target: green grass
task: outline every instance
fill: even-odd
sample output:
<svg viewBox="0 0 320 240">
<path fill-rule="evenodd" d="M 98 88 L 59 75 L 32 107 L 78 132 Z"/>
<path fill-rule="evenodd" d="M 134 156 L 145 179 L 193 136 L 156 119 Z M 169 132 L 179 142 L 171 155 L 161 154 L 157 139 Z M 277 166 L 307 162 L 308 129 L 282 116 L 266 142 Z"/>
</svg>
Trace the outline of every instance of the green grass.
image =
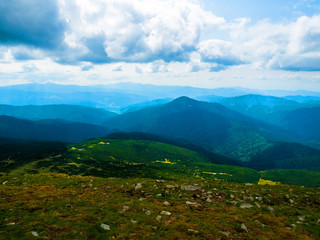
<svg viewBox="0 0 320 240">
<path fill-rule="evenodd" d="M 42 150 L 34 153 L 30 153 L 25 150 L 26 154 L 22 153 L 12 157 L 7 152 L 5 158 L 1 161 L 2 169 L 6 172 L 19 173 L 23 174 L 28 173 L 63 173 L 71 175 L 93 176 L 102 177 L 139 178 L 145 178 L 175 180 L 183 178 L 212 180 L 220 182 L 224 182 L 257 183 L 260 178 L 288 184 L 300 185 L 310 187 L 320 187 L 320 173 L 316 172 L 293 170 L 276 170 L 259 172 L 249 168 L 228 165 L 212 164 L 212 159 L 193 151 L 183 148 L 164 143 L 144 140 L 115 140 L 99 138 L 90 140 L 77 144 L 69 145 L 65 147 L 57 146 L 50 148 L 47 146 Z M 24 160 L 23 156 L 28 156 Z"/>
<path fill-rule="evenodd" d="M 36 239 L 32 235 L 32 231 L 38 232 L 40 239 L 185 239 L 318 239 L 320 236 L 318 220 L 320 216 L 320 196 L 319 189 L 285 185 L 267 186 L 260 186 L 255 184 L 251 186 L 239 183 L 230 183 L 199 179 L 178 179 L 174 181 L 167 180 L 163 182 L 145 178 L 100 178 L 89 176 L 85 177 L 51 173 L 51 174 L 22 175 L 18 174 L 3 174 L 0 178 L 0 190 L 0 239 Z M 193 192 L 181 190 L 181 185 L 195 185 L 201 188 Z M 190 207 L 186 205 L 186 201 L 197 202 L 199 207 Z M 239 208 L 242 203 L 252 204 L 251 208 L 245 209 Z M 101 223 L 109 225 L 110 231 L 101 229 Z M 161 211 L 170 211 L 170 216 L 160 215 Z M 248 232 L 241 229 L 241 223 L 246 225 Z M 304 216 L 306 220 L 300 221 L 298 216 Z M 136 190 L 137 183 L 141 183 L 142 187 Z M 170 206 L 163 205 L 165 201 L 170 202 Z M 130 207 L 126 211 L 122 211 L 124 206 Z M 156 219 L 158 215 L 162 216 L 160 222 Z M 228 238 L 222 232 L 229 232 Z M 150 215 L 146 215 L 146 211 L 150 211 Z M 168 189 L 167 185 L 175 186 Z M 206 201 L 209 197 L 211 202 Z"/>
</svg>

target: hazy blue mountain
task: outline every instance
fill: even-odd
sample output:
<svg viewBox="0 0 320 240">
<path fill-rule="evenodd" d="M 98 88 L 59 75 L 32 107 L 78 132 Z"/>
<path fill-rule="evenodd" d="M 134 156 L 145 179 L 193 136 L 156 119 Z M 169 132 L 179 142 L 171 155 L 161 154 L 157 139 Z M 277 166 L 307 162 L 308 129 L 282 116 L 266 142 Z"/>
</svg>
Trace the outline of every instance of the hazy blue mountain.
<svg viewBox="0 0 320 240">
<path fill-rule="evenodd" d="M 171 102 L 161 106 L 148 108 L 134 112 L 130 112 L 107 120 L 105 125 L 114 131 L 125 131 L 130 132 L 135 131 L 152 133 L 171 138 L 177 138 L 186 139 L 194 143 L 205 146 L 212 151 L 216 151 L 237 159 L 244 161 L 248 161 L 258 152 L 266 148 L 271 144 L 270 140 L 287 140 L 291 138 L 279 129 L 248 117 L 216 103 L 211 103 L 201 102 L 185 97 L 181 97 Z"/>
<path fill-rule="evenodd" d="M 297 95 L 293 96 L 287 96 L 284 98 L 290 100 L 295 101 L 301 103 L 318 104 L 320 104 L 320 96 L 316 97 L 317 96 L 306 96 Z"/>
<path fill-rule="evenodd" d="M 60 104 L 77 105 L 98 108 L 103 108 L 112 111 L 116 112 L 120 112 L 123 107 L 137 103 L 148 101 L 153 99 L 148 97 L 135 94 L 124 93 L 114 92 L 83 92 L 85 91 L 77 92 L 43 92 L 41 91 L 37 92 L 29 91 L 26 88 L 24 91 L 20 90 L 4 88 L 0 88 L 0 104 L 14 105 L 18 106 L 27 105 L 45 105 Z"/>
<path fill-rule="evenodd" d="M 33 140 L 48 141 L 75 142 L 77 142 L 96 137 L 103 136 L 108 133 L 108 130 L 104 127 L 82 123 L 71 122 L 62 120 L 47 120 L 33 121 L 20 119 L 7 116 L 0 116 L 0 137 L 5 138 L 12 138 Z"/>
<path fill-rule="evenodd" d="M 221 104 L 229 108 L 251 117 L 253 117 L 261 120 L 268 121 L 268 116 L 272 113 L 282 111 L 290 111 L 302 107 L 301 104 L 297 103 L 297 102 L 278 97 L 268 96 L 257 95 L 249 94 L 251 95 L 246 95 L 230 98 L 225 98 L 220 101 Z"/>
<path fill-rule="evenodd" d="M 77 122 L 87 123 L 91 124 L 100 125 L 107 119 L 116 115 L 115 113 L 107 111 L 103 109 L 99 109 L 81 106 L 71 105 L 48 105 L 38 106 L 32 105 L 22 106 L 0 105 L 0 115 L 5 115 L 23 119 L 33 120 L 54 119 L 59 119 Z"/>
<path fill-rule="evenodd" d="M 314 107 L 312 108 L 305 108 L 299 109 L 285 113 L 282 114 L 280 124 L 290 130 L 298 132 L 303 138 L 309 141 L 311 141 L 320 142 L 320 107 Z"/>
<path fill-rule="evenodd" d="M 174 99 L 168 98 L 164 99 L 158 99 L 150 101 L 139 103 L 127 106 L 128 107 L 124 107 L 121 111 L 124 112 L 122 113 L 129 112 L 140 110 L 149 107 L 157 106 L 165 104 L 173 100 Z"/>
</svg>

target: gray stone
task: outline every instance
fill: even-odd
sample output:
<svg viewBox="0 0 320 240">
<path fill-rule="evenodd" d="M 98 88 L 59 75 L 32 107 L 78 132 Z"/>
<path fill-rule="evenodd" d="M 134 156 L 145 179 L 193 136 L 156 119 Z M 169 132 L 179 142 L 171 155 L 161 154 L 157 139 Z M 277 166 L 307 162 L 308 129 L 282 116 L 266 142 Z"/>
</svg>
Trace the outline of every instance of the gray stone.
<svg viewBox="0 0 320 240">
<path fill-rule="evenodd" d="M 172 205 L 167 201 L 166 200 L 163 204 L 167 206 L 168 206 Z"/>
<path fill-rule="evenodd" d="M 253 206 L 253 205 L 245 203 L 241 203 L 240 206 L 240 208 L 244 209 L 248 208 L 252 208 Z"/>
<path fill-rule="evenodd" d="M 142 188 L 142 184 L 141 183 L 137 183 L 135 187 L 135 190 L 137 190 L 141 188 Z"/>
<path fill-rule="evenodd" d="M 299 215 L 301 216 L 298 216 L 299 221 L 303 222 L 304 220 L 305 222 L 305 216 L 303 215 Z"/>
<path fill-rule="evenodd" d="M 188 232 L 195 233 L 193 234 L 198 234 L 199 232 L 199 231 L 192 229 L 188 229 Z"/>
<path fill-rule="evenodd" d="M 170 216 L 171 214 L 171 212 L 165 211 L 161 211 L 160 215 L 161 213 L 161 215 Z"/>
<path fill-rule="evenodd" d="M 31 231 L 31 234 L 35 237 L 39 237 L 39 235 L 37 231 Z"/>
<path fill-rule="evenodd" d="M 110 231 L 111 229 L 109 225 L 103 223 L 100 225 L 103 230 L 107 230 Z"/>
<path fill-rule="evenodd" d="M 186 200 L 186 205 L 191 206 L 199 206 L 199 204 L 195 202 L 187 201 Z"/>
<path fill-rule="evenodd" d="M 221 231 L 219 232 L 227 237 L 229 237 L 230 234 L 232 234 L 228 231 Z"/>
<path fill-rule="evenodd" d="M 245 224 L 243 222 L 241 225 L 241 229 L 245 230 L 248 234 L 248 230 Z"/>
<path fill-rule="evenodd" d="M 187 185 L 183 185 L 182 187 L 181 185 L 181 190 L 190 191 L 195 191 L 200 189 L 201 188 L 197 186 Z"/>
<path fill-rule="evenodd" d="M 159 214 L 156 218 L 157 221 L 160 222 L 162 218 L 161 214 L 160 216 Z"/>
</svg>

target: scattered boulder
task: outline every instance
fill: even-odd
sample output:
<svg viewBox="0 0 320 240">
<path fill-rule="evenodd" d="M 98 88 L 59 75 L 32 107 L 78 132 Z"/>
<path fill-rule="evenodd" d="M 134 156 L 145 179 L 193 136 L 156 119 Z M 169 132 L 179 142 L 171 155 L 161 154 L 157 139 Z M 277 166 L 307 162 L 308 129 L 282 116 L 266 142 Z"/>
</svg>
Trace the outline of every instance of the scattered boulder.
<svg viewBox="0 0 320 240">
<path fill-rule="evenodd" d="M 186 201 L 186 205 L 191 206 L 195 206 L 196 207 L 201 205 L 196 202 Z"/>
<path fill-rule="evenodd" d="M 192 229 L 188 229 L 188 232 L 196 234 L 200 233 L 199 232 L 199 231 Z"/>
<path fill-rule="evenodd" d="M 166 185 L 166 188 L 171 189 L 175 189 L 175 186 L 173 185 Z"/>
<path fill-rule="evenodd" d="M 124 205 L 122 210 L 119 212 L 123 212 L 122 213 L 127 211 L 128 209 L 129 211 L 129 206 Z"/>
<path fill-rule="evenodd" d="M 156 218 L 157 221 L 160 222 L 162 218 L 161 214 L 160 216 L 159 214 Z"/>
<path fill-rule="evenodd" d="M 212 203 L 213 202 L 210 198 L 209 196 L 206 200 L 206 202 Z"/>
<path fill-rule="evenodd" d="M 164 183 L 164 180 L 156 180 L 157 183 Z"/>
<path fill-rule="evenodd" d="M 267 209 L 271 212 L 274 212 L 274 208 L 269 206 Z"/>
<path fill-rule="evenodd" d="M 37 231 L 31 231 L 31 234 L 35 237 L 39 237 L 39 235 Z"/>
<path fill-rule="evenodd" d="M 171 214 L 171 212 L 165 211 L 161 211 L 160 215 L 161 213 L 161 215 L 170 216 Z"/>
<path fill-rule="evenodd" d="M 137 190 L 141 188 L 142 188 L 142 184 L 141 183 L 137 183 L 135 187 L 135 190 Z"/>
<path fill-rule="evenodd" d="M 9 182 L 7 181 L 5 181 L 1 184 L 4 185 L 5 185 Z"/>
<path fill-rule="evenodd" d="M 243 222 L 241 225 L 241 229 L 242 229 L 248 233 L 248 230 L 245 224 Z"/>
<path fill-rule="evenodd" d="M 167 206 L 168 206 L 172 205 L 167 201 L 166 200 L 163 204 Z"/>
<path fill-rule="evenodd" d="M 246 183 L 245 186 L 253 186 L 253 184 L 251 183 Z"/>
<path fill-rule="evenodd" d="M 100 225 L 103 230 L 105 230 L 110 231 L 111 229 L 109 225 L 103 223 Z"/>
<path fill-rule="evenodd" d="M 188 191 L 195 191 L 200 189 L 201 188 L 197 186 L 187 185 L 183 185 L 182 187 L 181 185 L 181 190 Z"/>
<path fill-rule="evenodd" d="M 149 210 L 144 210 L 144 213 L 147 215 L 151 215 L 151 211 Z"/>
<path fill-rule="evenodd" d="M 235 197 L 235 195 L 231 194 L 228 196 L 232 199 L 236 198 Z"/>
<path fill-rule="evenodd" d="M 245 203 L 241 203 L 240 206 L 240 208 L 244 209 L 248 208 L 252 208 L 253 206 L 253 205 Z"/>
<path fill-rule="evenodd" d="M 228 231 L 221 231 L 218 233 L 220 233 L 226 236 L 227 237 L 229 237 L 231 233 Z"/>
<path fill-rule="evenodd" d="M 305 222 L 305 216 L 303 215 L 299 215 L 301 216 L 298 216 L 299 221 L 303 222 L 304 220 Z"/>
</svg>

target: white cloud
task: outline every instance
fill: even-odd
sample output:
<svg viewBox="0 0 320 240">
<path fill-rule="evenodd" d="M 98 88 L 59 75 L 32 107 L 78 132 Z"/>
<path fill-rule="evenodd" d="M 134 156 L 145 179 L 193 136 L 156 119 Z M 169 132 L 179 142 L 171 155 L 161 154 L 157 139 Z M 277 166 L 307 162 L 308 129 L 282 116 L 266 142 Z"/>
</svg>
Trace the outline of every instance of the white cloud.
<svg viewBox="0 0 320 240">
<path fill-rule="evenodd" d="M 105 56 L 117 61 L 146 62 L 161 59 L 166 61 L 177 60 L 184 60 L 188 57 L 187 53 L 194 50 L 198 42 L 203 29 L 207 27 L 218 27 L 225 24 L 225 20 L 201 8 L 197 0 L 179 0 L 175 1 L 167 0 L 136 0 L 138 1 L 124 0 L 60 0 L 61 11 L 67 20 L 69 27 L 65 38 L 68 45 L 72 48 L 76 48 L 79 53 L 83 54 L 88 53 L 93 50 L 88 44 L 99 36 L 101 42 L 95 42 L 95 45 L 99 44 L 104 48 Z"/>
</svg>

